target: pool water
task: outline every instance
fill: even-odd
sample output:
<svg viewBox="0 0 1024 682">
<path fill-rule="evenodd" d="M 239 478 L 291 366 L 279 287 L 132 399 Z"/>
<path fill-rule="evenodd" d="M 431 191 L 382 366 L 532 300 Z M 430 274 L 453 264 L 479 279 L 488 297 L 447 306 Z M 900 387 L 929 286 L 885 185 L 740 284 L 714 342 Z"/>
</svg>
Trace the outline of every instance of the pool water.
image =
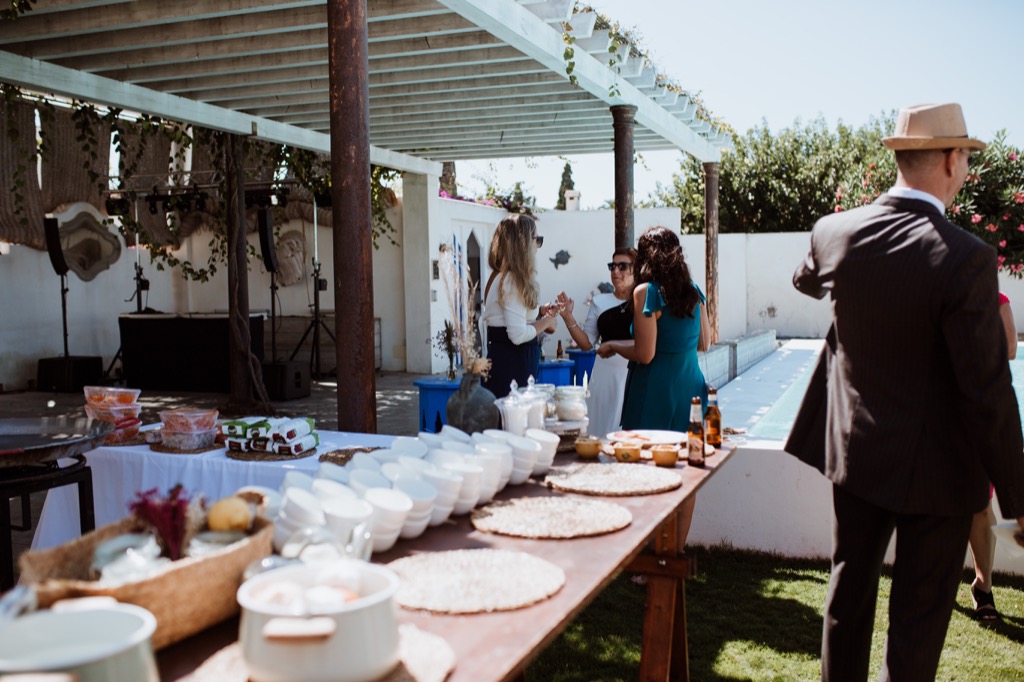
<svg viewBox="0 0 1024 682">
<path fill-rule="evenodd" d="M 749 437 L 772 440 L 785 440 L 788 436 L 798 410 L 809 383 L 815 363 L 809 363 L 804 366 L 804 371 L 789 385 L 772 405 L 748 431 Z M 1012 381 L 1016 393 L 1022 423 L 1024 423 L 1024 344 L 1018 344 L 1017 358 L 1010 361 Z"/>
</svg>

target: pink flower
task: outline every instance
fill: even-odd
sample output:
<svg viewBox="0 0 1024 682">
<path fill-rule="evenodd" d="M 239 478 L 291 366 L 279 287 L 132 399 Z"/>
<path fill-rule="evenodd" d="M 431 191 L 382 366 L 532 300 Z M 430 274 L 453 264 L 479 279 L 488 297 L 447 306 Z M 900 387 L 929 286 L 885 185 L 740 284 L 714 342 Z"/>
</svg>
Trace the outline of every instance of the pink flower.
<svg viewBox="0 0 1024 682">
<path fill-rule="evenodd" d="M 1005 261 L 1005 256 L 1001 255 L 999 255 L 997 259 L 998 262 L 1001 266 Z"/>
<path fill-rule="evenodd" d="M 1024 232 L 1024 224 L 1020 224 L 1017 231 Z"/>
<path fill-rule="evenodd" d="M 1014 196 L 1014 201 L 1019 204 L 1024 202 L 1024 192 L 1017 192 Z"/>
<path fill-rule="evenodd" d="M 1014 152 L 1011 152 L 1008 156 L 1009 160 L 1011 161 L 1015 161 L 1018 159 L 1018 155 Z"/>
<path fill-rule="evenodd" d="M 841 205 L 836 205 L 834 211 L 835 213 L 842 212 L 843 209 L 842 209 Z"/>
<path fill-rule="evenodd" d="M 982 220 L 982 216 L 981 216 L 977 214 L 973 214 L 971 218 L 971 222 L 974 224 L 980 223 Z"/>
<path fill-rule="evenodd" d="M 1007 241 L 1005 240 L 1001 240 L 998 244 L 1000 248 L 1004 248 L 1006 247 Z"/>
<path fill-rule="evenodd" d="M 991 232 L 996 232 L 998 229 L 996 225 L 991 223 L 987 225 L 986 224 L 986 229 Z"/>
<path fill-rule="evenodd" d="M 868 184 L 867 180 L 863 180 L 862 183 L 862 187 L 866 187 L 865 188 L 869 185 Z"/>
<path fill-rule="evenodd" d="M 958 205 L 954 205 L 949 209 L 951 210 L 953 214 L 959 214 L 962 208 Z"/>
</svg>

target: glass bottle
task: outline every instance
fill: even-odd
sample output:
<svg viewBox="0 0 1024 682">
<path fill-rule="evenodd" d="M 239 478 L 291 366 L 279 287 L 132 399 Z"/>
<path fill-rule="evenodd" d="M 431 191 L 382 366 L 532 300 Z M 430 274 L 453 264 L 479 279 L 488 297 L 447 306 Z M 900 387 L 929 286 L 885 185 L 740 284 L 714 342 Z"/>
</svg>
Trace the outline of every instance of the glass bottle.
<svg viewBox="0 0 1024 682">
<path fill-rule="evenodd" d="M 704 434 L 701 401 L 699 397 L 693 397 L 691 403 L 690 422 L 688 436 L 688 452 L 687 461 L 689 465 L 699 467 L 704 467 Z"/>
<path fill-rule="evenodd" d="M 705 441 L 715 448 L 720 448 L 722 444 L 721 417 L 721 413 L 718 404 L 717 391 L 714 387 L 709 387 L 708 396 L 709 405 L 705 417 Z"/>
<path fill-rule="evenodd" d="M 556 359 L 562 360 L 564 356 L 562 341 L 559 339 L 557 343 L 556 354 Z"/>
</svg>

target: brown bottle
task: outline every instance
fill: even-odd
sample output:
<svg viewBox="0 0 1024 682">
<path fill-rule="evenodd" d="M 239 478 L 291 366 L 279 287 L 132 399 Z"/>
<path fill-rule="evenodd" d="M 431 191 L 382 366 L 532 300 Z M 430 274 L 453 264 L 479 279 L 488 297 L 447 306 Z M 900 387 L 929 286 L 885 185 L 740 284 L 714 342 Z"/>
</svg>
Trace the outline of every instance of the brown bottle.
<svg viewBox="0 0 1024 682">
<path fill-rule="evenodd" d="M 722 444 L 721 415 L 718 405 L 717 391 L 713 388 L 709 388 L 708 398 L 709 404 L 705 417 L 705 430 L 704 432 L 706 443 L 716 448 L 720 448 Z"/>
<path fill-rule="evenodd" d="M 704 434 L 701 401 L 699 397 L 693 397 L 691 403 L 690 422 L 689 427 L 687 461 L 689 465 L 699 467 L 704 467 Z"/>
<path fill-rule="evenodd" d="M 562 341 L 558 340 L 556 351 L 556 359 L 563 359 L 564 354 L 563 349 Z"/>
</svg>

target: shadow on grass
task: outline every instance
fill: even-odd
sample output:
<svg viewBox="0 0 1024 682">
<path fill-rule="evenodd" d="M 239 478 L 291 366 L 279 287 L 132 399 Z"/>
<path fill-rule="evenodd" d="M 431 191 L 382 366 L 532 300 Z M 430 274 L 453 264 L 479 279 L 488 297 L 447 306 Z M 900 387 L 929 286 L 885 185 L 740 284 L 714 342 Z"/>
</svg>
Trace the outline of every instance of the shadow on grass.
<svg viewBox="0 0 1024 682">
<path fill-rule="evenodd" d="M 1017 603 L 1000 598 L 1010 595 L 1009 588 L 1024 590 L 1024 576 L 1018 576 L 1003 574 L 997 574 L 994 578 L 994 593 L 996 600 L 996 606 L 1001 616 L 1000 620 L 993 622 L 985 622 L 977 621 L 977 626 L 1017 644 L 1024 644 L 1024 618 L 1013 613 Z M 958 613 L 971 620 L 975 620 L 973 605 L 968 595 L 966 603 L 958 599 L 954 606 L 954 613 Z M 970 586 L 975 578 L 974 571 L 965 571 L 963 580 L 967 587 L 962 585 L 960 591 L 970 595 Z M 1003 592 L 1001 596 L 1001 587 Z"/>
<path fill-rule="evenodd" d="M 690 673 L 693 680 L 725 680 L 748 679 L 717 670 L 719 658 L 728 658 L 734 645 L 764 649 L 770 657 L 791 657 L 804 662 L 819 658 L 822 619 L 819 609 L 809 604 L 822 605 L 827 584 L 820 578 L 823 562 L 804 562 L 761 554 L 698 548 L 690 554 L 698 558 L 699 575 L 686 585 Z M 637 678 L 641 645 L 646 588 L 633 584 L 625 574 L 619 576 L 527 670 L 527 679 L 566 682 L 633 680 Z"/>
</svg>

